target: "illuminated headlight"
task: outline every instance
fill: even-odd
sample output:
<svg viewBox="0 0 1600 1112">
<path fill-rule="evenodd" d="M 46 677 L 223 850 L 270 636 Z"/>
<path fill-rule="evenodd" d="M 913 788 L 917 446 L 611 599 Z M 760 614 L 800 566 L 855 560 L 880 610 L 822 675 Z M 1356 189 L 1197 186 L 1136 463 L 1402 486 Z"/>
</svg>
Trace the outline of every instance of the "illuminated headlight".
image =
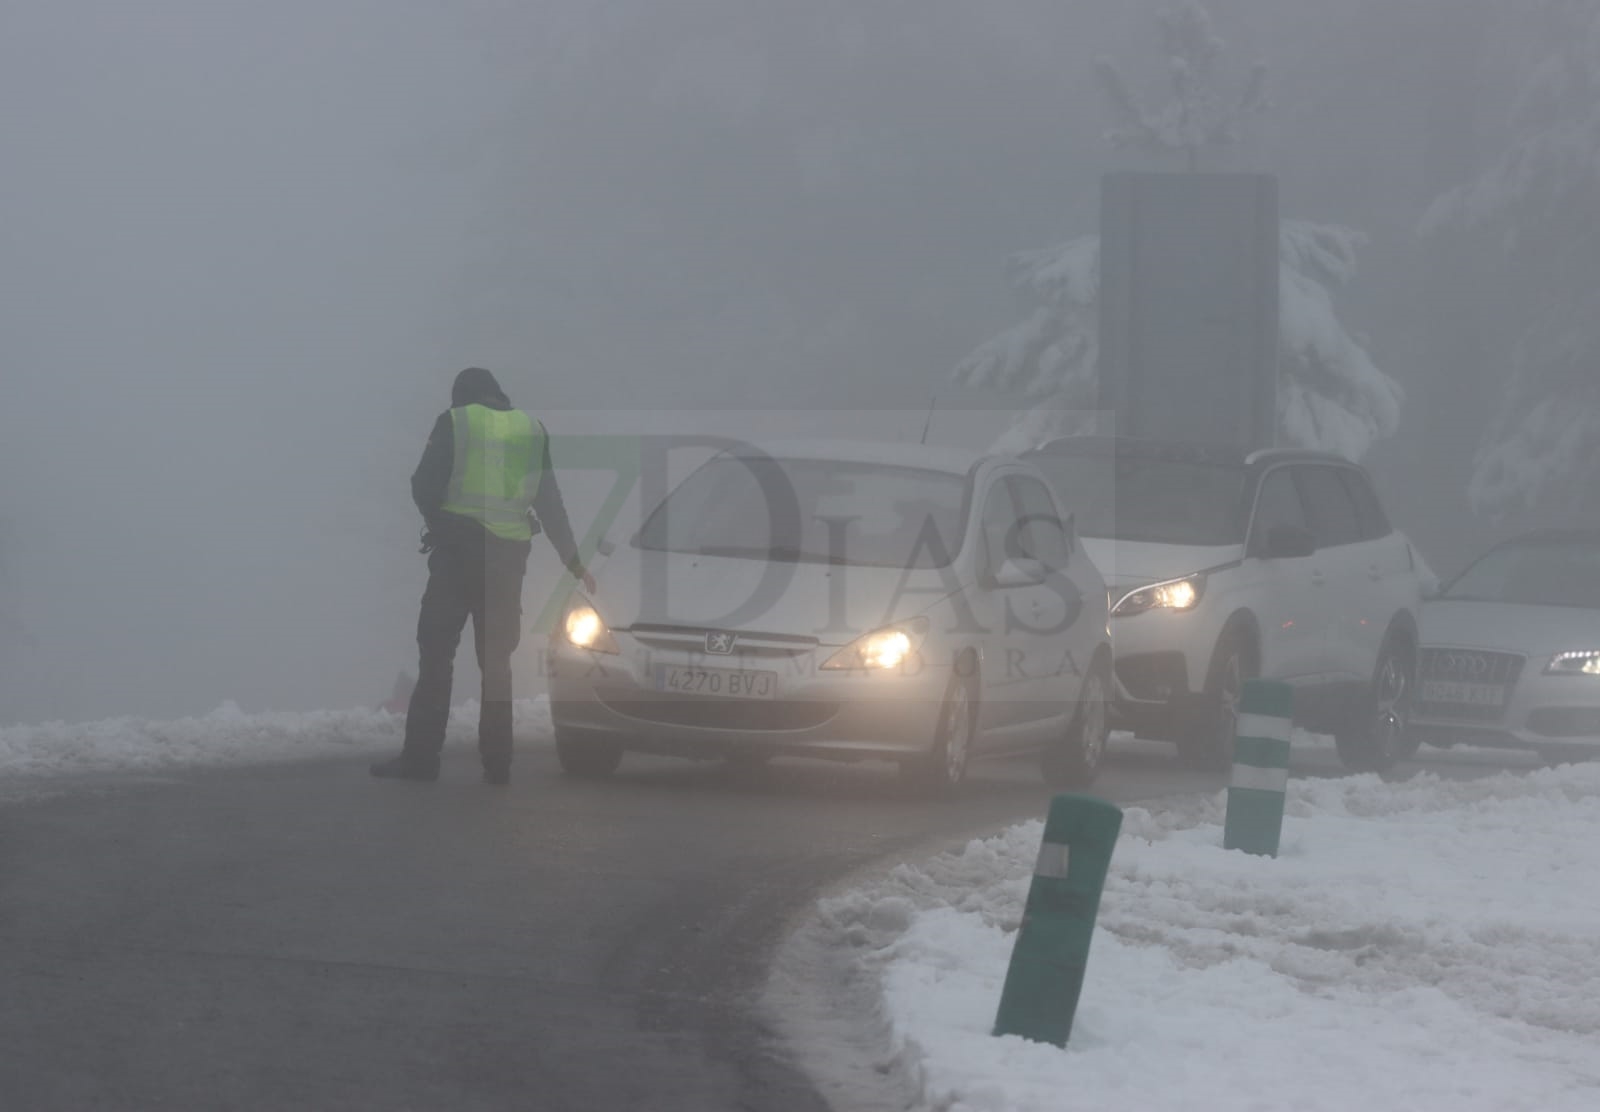
<svg viewBox="0 0 1600 1112">
<path fill-rule="evenodd" d="M 926 635 L 927 619 L 918 618 L 868 633 L 837 651 L 822 664 L 822 669 L 837 670 L 889 671 L 904 668 L 920 647 Z"/>
<path fill-rule="evenodd" d="M 1202 598 L 1205 582 L 1204 576 L 1197 575 L 1145 586 L 1125 594 L 1113 605 L 1112 617 L 1126 617 L 1158 609 L 1164 609 L 1182 612 L 1192 610 Z"/>
<path fill-rule="evenodd" d="M 564 622 L 564 632 L 567 640 L 574 646 L 591 651 L 614 654 L 619 651 L 609 630 L 593 606 L 585 602 L 578 602 L 567 612 Z"/>
<path fill-rule="evenodd" d="M 1558 653 L 1545 670 L 1547 675 L 1584 675 L 1600 677 L 1600 650 L 1584 650 Z"/>
</svg>

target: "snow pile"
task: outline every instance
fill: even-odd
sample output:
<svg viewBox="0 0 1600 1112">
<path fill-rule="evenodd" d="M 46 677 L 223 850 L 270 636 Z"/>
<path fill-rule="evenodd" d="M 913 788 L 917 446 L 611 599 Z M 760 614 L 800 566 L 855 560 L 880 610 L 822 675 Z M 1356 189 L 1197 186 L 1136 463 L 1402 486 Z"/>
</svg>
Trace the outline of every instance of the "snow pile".
<svg viewBox="0 0 1600 1112">
<path fill-rule="evenodd" d="M 1074 1035 L 1068 1051 L 989 1034 L 1043 825 L 1032 822 L 919 867 L 901 866 L 877 887 L 827 902 L 821 910 L 827 928 L 878 976 L 896 1064 L 915 1081 L 924 1106 L 945 1110 L 1182 1109 L 1588 1109 L 1600 1107 L 1600 1005 L 1591 983 L 1600 961 L 1600 901 L 1593 880 L 1600 868 L 1600 766 L 1578 766 L 1460 783 L 1425 775 L 1401 785 L 1370 777 L 1292 782 L 1282 856 L 1274 862 L 1220 849 L 1224 795 L 1195 801 L 1179 813 L 1129 809 L 1109 880 Z"/>
<path fill-rule="evenodd" d="M 163 722 L 121 718 L 83 724 L 48 723 L 44 725 L 0 727 L 0 776 L 56 774 L 166 768 L 188 765 L 242 764 L 314 758 L 399 748 L 403 735 L 403 716 L 380 710 L 360 709 L 298 713 L 246 713 L 230 702 L 205 715 Z M 515 725 L 518 736 L 548 736 L 550 723 L 547 699 L 539 698 L 515 703 Z M 475 744 L 479 704 L 469 701 L 453 708 L 447 741 L 453 744 Z"/>
</svg>

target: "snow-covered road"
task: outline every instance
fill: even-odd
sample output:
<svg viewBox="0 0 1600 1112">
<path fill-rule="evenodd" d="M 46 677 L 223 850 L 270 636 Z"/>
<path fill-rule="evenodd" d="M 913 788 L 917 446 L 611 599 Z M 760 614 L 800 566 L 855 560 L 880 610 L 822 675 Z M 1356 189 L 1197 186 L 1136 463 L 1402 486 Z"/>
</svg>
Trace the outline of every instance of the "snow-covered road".
<svg viewBox="0 0 1600 1112">
<path fill-rule="evenodd" d="M 202 766 L 251 764 L 333 757 L 398 748 L 403 737 L 403 717 L 386 711 L 361 708 L 329 711 L 247 713 L 227 702 L 208 714 L 166 721 L 120 718 L 84 723 L 51 723 L 0 727 L 0 781 L 12 778 L 161 770 Z M 543 697 L 515 702 L 515 725 L 519 737 L 547 739 L 550 731 L 548 701 Z M 469 701 L 452 709 L 448 739 L 451 744 L 471 744 L 476 736 L 478 703 Z"/>
<path fill-rule="evenodd" d="M 1392 785 L 1372 776 L 1292 782 L 1282 857 L 1274 861 L 1221 850 L 1222 794 L 1194 798 L 1173 810 L 1129 808 L 1112 867 L 1073 1040 L 1068 1050 L 988 1035 L 1042 830 L 1036 821 L 916 866 L 900 866 L 870 887 L 824 902 L 821 915 L 834 940 L 877 980 L 895 1066 L 919 1089 L 922 1106 L 944 1110 L 1264 1109 L 1587 1110 L 1600 1107 L 1600 1002 L 1593 985 L 1600 954 L 1600 768 L 1593 764 L 1459 781 L 1426 774 Z"/>
</svg>

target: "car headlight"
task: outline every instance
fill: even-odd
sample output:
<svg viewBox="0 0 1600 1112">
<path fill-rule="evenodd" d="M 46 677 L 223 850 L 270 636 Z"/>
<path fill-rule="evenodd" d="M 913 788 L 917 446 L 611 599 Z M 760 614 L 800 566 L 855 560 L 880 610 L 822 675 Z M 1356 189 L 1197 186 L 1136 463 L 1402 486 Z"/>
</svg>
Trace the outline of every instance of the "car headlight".
<svg viewBox="0 0 1600 1112">
<path fill-rule="evenodd" d="M 576 647 L 596 652 L 615 654 L 619 651 L 610 631 L 594 607 L 586 602 L 579 602 L 568 610 L 564 622 L 564 631 L 567 641 Z"/>
<path fill-rule="evenodd" d="M 1113 617 L 1127 617 L 1157 609 L 1165 609 L 1182 612 L 1195 609 L 1203 594 L 1206 579 L 1202 574 L 1149 585 L 1126 593 L 1114 603 L 1111 613 Z"/>
<path fill-rule="evenodd" d="M 1600 650 L 1580 650 L 1558 653 L 1544 671 L 1547 675 L 1584 675 L 1600 677 Z"/>
<path fill-rule="evenodd" d="M 830 670 L 890 671 L 903 668 L 913 658 L 927 635 L 927 618 L 917 618 L 867 633 L 834 653 L 820 667 Z"/>
</svg>

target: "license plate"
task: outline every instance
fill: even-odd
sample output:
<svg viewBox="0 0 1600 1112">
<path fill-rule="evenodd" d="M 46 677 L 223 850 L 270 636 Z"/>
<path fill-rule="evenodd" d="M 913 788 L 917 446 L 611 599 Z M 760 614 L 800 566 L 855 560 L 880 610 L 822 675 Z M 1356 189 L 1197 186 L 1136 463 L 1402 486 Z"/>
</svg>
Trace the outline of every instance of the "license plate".
<svg viewBox="0 0 1600 1112">
<path fill-rule="evenodd" d="M 686 694 L 754 699 L 769 699 L 777 697 L 777 672 L 681 666 L 658 666 L 655 671 L 656 690 Z"/>
<path fill-rule="evenodd" d="M 1481 707 L 1501 707 L 1507 702 L 1508 688 L 1504 685 L 1431 680 L 1422 682 L 1419 693 L 1420 701 L 1428 703 L 1452 704 Z"/>
</svg>

